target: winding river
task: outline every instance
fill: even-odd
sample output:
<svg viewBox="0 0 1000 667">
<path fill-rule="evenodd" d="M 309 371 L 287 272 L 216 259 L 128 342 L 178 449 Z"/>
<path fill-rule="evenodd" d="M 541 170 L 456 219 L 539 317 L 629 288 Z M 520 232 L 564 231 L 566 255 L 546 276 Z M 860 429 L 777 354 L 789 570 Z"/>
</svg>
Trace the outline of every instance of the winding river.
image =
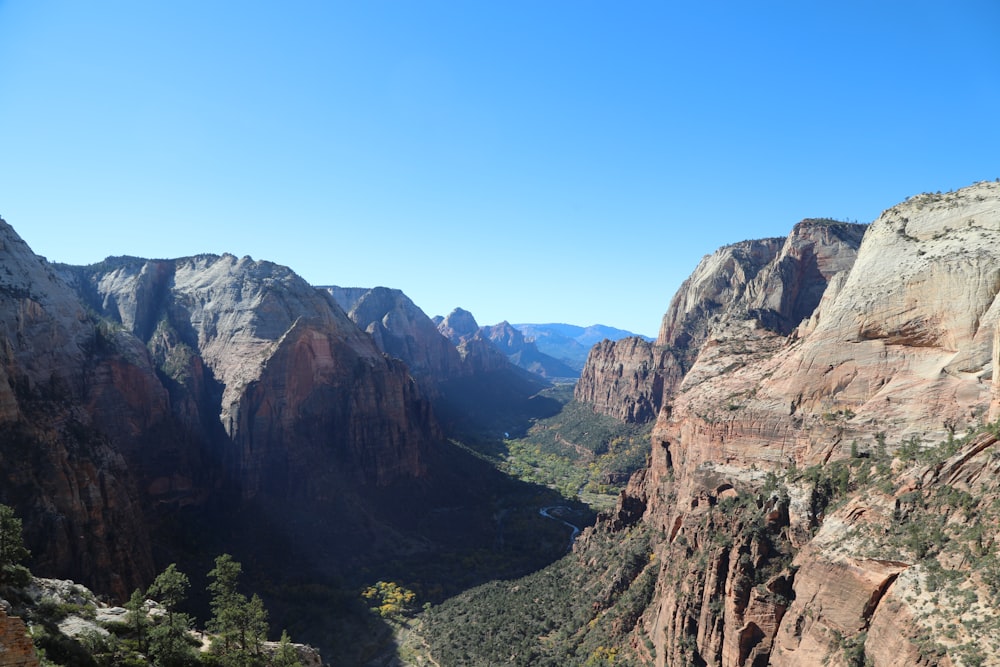
<svg viewBox="0 0 1000 667">
<path fill-rule="evenodd" d="M 548 506 L 540 509 L 539 514 L 544 517 L 561 523 L 570 528 L 572 532 L 569 539 L 569 543 L 567 547 L 567 551 L 571 550 L 575 540 L 581 531 L 579 527 L 557 516 L 552 516 L 551 511 L 558 510 L 572 511 L 572 508 L 565 506 Z"/>
</svg>

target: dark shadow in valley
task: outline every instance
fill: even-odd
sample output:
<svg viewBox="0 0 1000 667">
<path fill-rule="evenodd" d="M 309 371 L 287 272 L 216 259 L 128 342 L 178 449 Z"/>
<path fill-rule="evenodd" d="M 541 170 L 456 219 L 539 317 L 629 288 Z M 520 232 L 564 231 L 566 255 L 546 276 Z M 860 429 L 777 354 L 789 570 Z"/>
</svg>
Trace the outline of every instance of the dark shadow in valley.
<svg viewBox="0 0 1000 667">
<path fill-rule="evenodd" d="M 512 479 L 479 454 L 461 445 L 445 442 L 431 448 L 425 477 L 406 480 L 387 486 L 355 485 L 344 479 L 321 500 L 271 497 L 242 501 L 235 496 L 212 507 L 187 507 L 163 519 L 155 531 L 157 567 L 174 562 L 192 578 L 192 593 L 189 609 L 202 623 L 209 618 L 206 575 L 218 554 L 227 552 L 243 564 L 246 594 L 259 593 L 269 611 L 273 638 L 286 628 L 293 640 L 318 646 L 329 664 L 360 665 L 394 654 L 392 626 L 369 609 L 361 591 L 379 581 L 392 582 L 416 593 L 413 612 L 426 603 L 437 604 L 465 590 L 493 580 L 517 578 L 547 566 L 565 554 L 571 528 L 538 514 L 541 507 L 568 504 L 566 499 L 550 489 Z M 595 516 L 580 505 L 585 524 Z"/>
</svg>

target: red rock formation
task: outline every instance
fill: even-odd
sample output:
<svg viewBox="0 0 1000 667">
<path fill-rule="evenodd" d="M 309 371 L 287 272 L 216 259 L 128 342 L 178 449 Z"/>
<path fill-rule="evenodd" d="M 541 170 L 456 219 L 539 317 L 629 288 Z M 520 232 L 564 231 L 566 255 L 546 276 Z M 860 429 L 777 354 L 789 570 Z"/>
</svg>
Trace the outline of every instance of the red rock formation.
<svg viewBox="0 0 1000 667">
<path fill-rule="evenodd" d="M 167 371 L 190 389 L 177 396 L 189 423 L 207 420 L 208 384 L 216 383 L 215 418 L 232 444 L 223 446 L 223 459 L 245 498 L 252 498 L 262 489 L 321 493 L 322 483 L 294 483 L 303 475 L 324 478 L 323 470 L 334 465 L 360 482 L 380 485 L 425 474 L 422 452 L 438 435 L 431 413 L 404 369 L 388 361 L 327 294 L 310 286 L 286 267 L 230 256 L 205 256 L 169 261 L 110 260 L 81 280 L 99 298 L 101 312 L 120 321 L 136 336 L 148 341 Z"/>
<path fill-rule="evenodd" d="M 427 475 L 426 449 L 441 437 L 430 408 L 403 365 L 384 356 L 331 299 L 285 268 L 247 258 L 204 256 L 171 261 L 115 257 L 92 267 L 53 267 L 34 255 L 7 224 L 0 222 L 0 459 L 4 477 L 0 501 L 13 505 L 25 521 L 26 540 L 34 554 L 32 566 L 40 574 L 73 578 L 119 598 L 150 581 L 155 572 L 149 529 L 178 507 L 228 497 L 234 488 L 245 499 L 259 498 L 265 503 L 335 499 L 362 486 L 377 488 Z M 107 319 L 99 322 L 81 303 Z"/>
<path fill-rule="evenodd" d="M 654 420 L 662 403 L 665 370 L 656 355 L 658 348 L 641 338 L 631 337 L 615 341 L 605 340 L 592 347 L 585 366 L 574 390 L 574 399 L 590 405 L 595 412 L 611 416 L 628 423 L 644 423 Z"/>
<path fill-rule="evenodd" d="M 24 623 L 20 618 L 9 616 L 0 608 L 0 667 L 36 667 L 40 664 L 35 648 Z"/>
<path fill-rule="evenodd" d="M 785 336 L 813 314 L 831 280 L 846 273 L 853 263 L 866 226 L 825 220 L 805 220 L 796 225 L 787 239 L 768 239 L 731 244 L 704 258 L 673 298 L 655 343 L 647 347 L 630 338 L 616 343 L 604 343 L 593 351 L 578 383 L 575 398 L 591 404 L 597 412 L 631 421 L 651 421 L 658 413 L 664 399 L 674 394 L 704 347 L 714 339 L 729 336 L 727 332 L 742 323 Z"/>
<path fill-rule="evenodd" d="M 767 489 L 769 470 L 780 480 L 803 479 L 786 472 L 849 458 L 875 455 L 880 441 L 891 451 L 905 443 L 934 443 L 983 425 L 995 404 L 996 334 L 1000 317 L 1000 184 L 982 183 L 948 195 L 921 195 L 884 212 L 868 231 L 854 258 L 858 228 L 803 222 L 766 263 L 738 262 L 726 248 L 704 261 L 673 302 L 656 345 L 672 344 L 671 357 L 683 372 L 676 383 L 664 382 L 664 403 L 653 432 L 651 465 L 629 483 L 611 525 L 640 512 L 645 523 L 662 535 L 659 596 L 637 626 L 637 635 L 653 642 L 656 665 L 846 664 L 860 655 L 875 665 L 952 664 L 944 654 L 994 661 L 1000 650 L 991 635 L 993 611 L 966 612 L 961 623 L 948 616 L 951 602 L 928 603 L 925 579 L 941 569 L 968 580 L 953 596 L 990 597 L 989 573 L 961 554 L 987 548 L 957 528 L 972 515 L 994 539 L 1000 520 L 992 509 L 997 487 L 996 437 L 988 434 L 962 447 L 949 462 L 907 472 L 899 461 L 889 494 L 858 496 L 837 510 L 826 510 L 809 484 L 789 481 L 784 501 Z M 944 535 L 929 555 L 887 541 L 913 502 Z M 787 510 L 753 529 L 749 541 L 740 517 L 767 510 L 769 497 Z M 965 492 L 965 510 L 942 500 Z M 746 245 L 741 258 L 756 256 Z"/>
<path fill-rule="evenodd" d="M 0 454 L 3 481 L 0 500 L 15 507 L 24 522 L 26 542 L 35 554 L 34 565 L 39 572 L 84 578 L 103 590 L 123 594 L 153 575 L 151 551 L 135 477 L 108 434 L 119 429 L 128 440 L 163 417 L 165 393 L 160 389 L 143 347 L 116 347 L 117 333 L 94 326 L 74 294 L 57 276 L 53 267 L 33 253 L 6 222 L 0 221 Z"/>
</svg>

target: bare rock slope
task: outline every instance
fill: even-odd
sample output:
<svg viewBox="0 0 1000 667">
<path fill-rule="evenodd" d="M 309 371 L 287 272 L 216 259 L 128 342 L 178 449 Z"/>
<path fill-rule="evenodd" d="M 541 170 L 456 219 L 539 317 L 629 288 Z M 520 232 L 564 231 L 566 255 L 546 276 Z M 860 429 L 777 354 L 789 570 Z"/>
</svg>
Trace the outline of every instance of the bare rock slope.
<svg viewBox="0 0 1000 667">
<path fill-rule="evenodd" d="M 953 193 L 917 196 L 884 212 L 857 244 L 862 228 L 807 221 L 797 226 L 788 240 L 731 246 L 706 259 L 674 299 L 656 344 L 670 360 L 656 366 L 664 379 L 649 468 L 634 476 L 609 524 L 624 532 L 639 524 L 661 536 L 656 550 L 659 573 L 654 599 L 634 628 L 632 646 L 636 659 L 656 665 L 968 665 L 999 664 L 995 541 L 1000 522 L 994 506 L 998 481 L 996 430 L 983 430 L 996 414 L 997 332 L 1000 308 L 1000 183 L 981 183 Z"/>
<path fill-rule="evenodd" d="M 350 498 L 365 489 L 375 494 L 392 485 L 425 480 L 428 475 L 428 449 L 442 437 L 429 405 L 402 362 L 386 357 L 327 294 L 313 288 L 287 268 L 246 258 L 208 255 L 174 260 L 112 258 L 91 267 L 54 266 L 34 254 L 5 221 L 0 226 L 0 502 L 12 505 L 25 520 L 26 539 L 35 556 L 31 566 L 41 574 L 73 578 L 120 598 L 150 582 L 156 570 L 151 535 L 187 508 L 203 508 L 220 516 L 226 511 L 286 511 L 281 528 L 348 554 L 361 555 L 374 537 L 384 519 Z M 296 524 L 287 509 L 295 505 L 324 511 L 330 520 L 320 527 Z M 170 538 L 159 537 L 160 550 L 169 549 Z"/>
<path fill-rule="evenodd" d="M 789 334 L 814 312 L 831 280 L 851 269 L 866 226 L 812 218 L 798 223 L 788 237 L 748 241 L 728 245 L 705 257 L 672 299 L 656 341 L 650 344 L 637 337 L 602 343 L 593 348 L 575 390 L 575 399 L 589 404 L 597 412 L 631 422 L 648 422 L 656 418 L 666 396 L 672 396 L 700 353 L 717 333 L 729 329 L 733 322 L 754 322 L 758 327 L 782 336 Z"/>
</svg>

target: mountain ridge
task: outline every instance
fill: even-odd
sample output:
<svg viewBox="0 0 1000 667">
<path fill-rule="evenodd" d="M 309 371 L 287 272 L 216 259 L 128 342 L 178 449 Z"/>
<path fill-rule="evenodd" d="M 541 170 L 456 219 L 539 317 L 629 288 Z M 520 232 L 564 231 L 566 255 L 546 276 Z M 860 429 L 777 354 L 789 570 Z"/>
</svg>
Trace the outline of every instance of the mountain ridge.
<svg viewBox="0 0 1000 667">
<path fill-rule="evenodd" d="M 870 227 L 802 221 L 786 238 L 730 244 L 707 256 L 674 297 L 654 344 L 633 338 L 594 347 L 576 399 L 624 420 L 655 414 L 648 465 L 634 474 L 614 509 L 580 537 L 567 561 L 503 588 L 472 590 L 428 615 L 426 634 L 432 655 L 454 655 L 455 648 L 474 646 L 472 661 L 514 655 L 514 664 L 602 664 L 610 661 L 660 666 L 857 665 L 986 665 L 1000 662 L 1000 615 L 996 592 L 1000 427 L 1000 183 L 982 182 L 951 193 L 919 195 L 886 210 Z M 501 631 L 492 614 L 496 605 L 518 608 L 524 627 Z M 477 637 L 455 629 L 456 612 Z M 662 382 L 658 406 L 651 396 L 655 381 Z M 544 633 L 558 619 L 558 640 Z M 486 639 L 503 631 L 503 644 Z M 633 545 L 616 567 L 623 545 Z"/>
</svg>

